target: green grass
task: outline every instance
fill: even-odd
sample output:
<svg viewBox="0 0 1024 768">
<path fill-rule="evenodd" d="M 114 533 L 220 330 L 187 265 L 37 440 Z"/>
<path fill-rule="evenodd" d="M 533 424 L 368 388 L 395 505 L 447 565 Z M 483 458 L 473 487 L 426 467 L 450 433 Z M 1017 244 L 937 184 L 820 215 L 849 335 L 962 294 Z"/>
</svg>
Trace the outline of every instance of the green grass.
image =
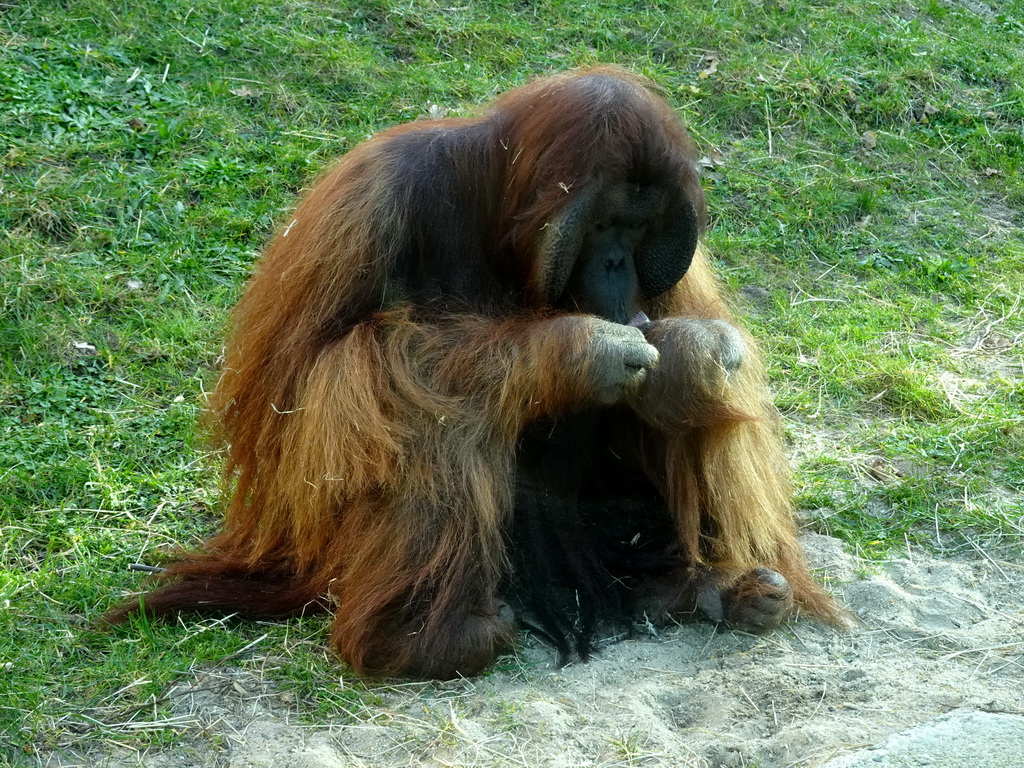
<svg viewBox="0 0 1024 768">
<path fill-rule="evenodd" d="M 535 74 L 596 62 L 621 64 L 657 80 L 709 157 L 705 182 L 715 223 L 708 241 L 731 288 L 761 289 L 740 307 L 765 345 L 777 397 L 798 454 L 798 501 L 814 528 L 839 535 L 858 551 L 880 558 L 912 544 L 945 550 L 1019 546 L 1024 478 L 1024 371 L 1022 365 L 1024 270 L 1024 2 L 894 2 L 472 2 L 337 2 L 30 0 L 6 5 L 0 15 L 0 620 L 0 733 L 0 760 L 32 765 L 35 753 L 88 737 L 159 743 L 175 733 L 157 723 L 167 685 L 191 668 L 225 660 L 266 666 L 318 714 L 342 713 L 372 701 L 324 650 L 322 620 L 275 626 L 190 622 L 182 626 L 139 623 L 107 634 L 90 627 L 97 614 L 140 582 L 126 564 L 203 539 L 217 524 L 217 462 L 193 429 L 204 389 L 215 371 L 224 318 L 259 250 L 303 186 L 331 160 L 382 127 L 422 116 L 432 103 L 459 115 Z M 129 733 L 117 725 L 131 720 L 155 723 Z"/>
</svg>

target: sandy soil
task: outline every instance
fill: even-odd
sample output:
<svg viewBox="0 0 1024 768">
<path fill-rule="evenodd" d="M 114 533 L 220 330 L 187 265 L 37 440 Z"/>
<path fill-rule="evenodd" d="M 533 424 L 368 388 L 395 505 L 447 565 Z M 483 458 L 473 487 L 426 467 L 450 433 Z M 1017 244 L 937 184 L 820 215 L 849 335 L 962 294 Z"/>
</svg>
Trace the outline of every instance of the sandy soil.
<svg viewBox="0 0 1024 768">
<path fill-rule="evenodd" d="M 579 766 L 663 766 L 703 768 L 742 766 L 815 766 L 953 710 L 1024 714 L 1024 564 L 984 559 L 950 562 L 916 554 L 871 569 L 844 552 L 838 540 L 810 534 L 805 543 L 814 566 L 829 576 L 833 590 L 864 619 L 864 626 L 845 633 L 800 621 L 764 638 L 717 631 L 706 623 L 679 627 L 660 634 L 609 642 L 593 661 L 556 670 L 549 648 L 531 642 L 487 677 L 450 683 L 385 686 L 374 690 L 379 701 L 342 722 L 310 724 L 300 704 L 251 669 L 225 666 L 198 672 L 171 691 L 173 725 L 186 734 L 183 745 L 142 754 L 97 747 L 84 754 L 47 755 L 47 766 L 311 768 L 410 766 L 517 766 L 563 768 Z"/>
</svg>

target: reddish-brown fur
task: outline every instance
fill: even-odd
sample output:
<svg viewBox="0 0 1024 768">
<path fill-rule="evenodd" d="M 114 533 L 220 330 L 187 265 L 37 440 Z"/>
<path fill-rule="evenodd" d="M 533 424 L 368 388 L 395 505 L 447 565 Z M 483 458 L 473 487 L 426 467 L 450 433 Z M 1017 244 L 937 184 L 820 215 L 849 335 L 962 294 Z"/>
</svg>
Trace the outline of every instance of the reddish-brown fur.
<svg viewBox="0 0 1024 768">
<path fill-rule="evenodd" d="M 183 555 L 165 575 L 170 581 L 145 597 L 144 610 L 156 614 L 188 609 L 279 618 L 326 606 L 336 613 L 330 641 L 359 674 L 437 677 L 476 673 L 489 663 L 515 630 L 499 591 L 511 568 L 506 535 L 515 507 L 517 442 L 526 425 L 592 407 L 594 318 L 557 309 L 543 294 L 543 229 L 579 187 L 620 172 L 636 160 L 671 165 L 692 162 L 692 146 L 671 110 L 639 80 L 616 71 L 591 71 L 544 79 L 505 95 L 478 119 L 416 122 L 383 132 L 350 152 L 309 191 L 271 244 L 232 316 L 232 333 L 211 409 L 228 448 L 229 503 L 222 529 L 197 553 Z M 712 360 L 674 362 L 672 348 L 662 348 L 662 362 L 627 399 L 619 438 L 661 496 L 687 567 L 653 591 L 676 593 L 659 601 L 670 613 L 692 609 L 709 580 L 725 591 L 762 565 L 786 576 L 798 607 L 819 618 L 836 621 L 839 609 L 811 579 L 798 544 L 776 421 L 751 338 L 745 337 L 748 353 L 739 371 L 728 377 Z M 735 325 L 700 249 L 679 285 L 642 307 L 652 320 L 675 317 L 719 318 Z M 616 79 L 631 95 L 616 113 L 601 113 L 588 88 L 594 75 Z M 702 221 L 705 206 L 695 175 L 682 180 Z M 120 620 L 139 607 L 129 605 L 111 617 Z"/>
</svg>

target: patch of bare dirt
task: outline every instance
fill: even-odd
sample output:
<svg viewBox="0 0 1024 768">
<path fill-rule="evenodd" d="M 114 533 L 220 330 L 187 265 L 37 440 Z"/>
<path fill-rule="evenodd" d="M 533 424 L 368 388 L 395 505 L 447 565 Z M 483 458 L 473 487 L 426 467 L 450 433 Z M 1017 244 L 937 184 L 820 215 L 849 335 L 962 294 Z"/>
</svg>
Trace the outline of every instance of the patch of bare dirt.
<svg viewBox="0 0 1024 768">
<path fill-rule="evenodd" d="M 145 754 L 118 752 L 97 746 L 79 754 L 48 754 L 44 765 L 168 768 L 325 768 L 427 766 L 558 768 L 632 766 L 715 768 L 750 766 L 816 766 L 948 712 L 995 712 L 1024 714 L 1024 563 L 984 559 L 950 562 L 916 554 L 870 570 L 829 537 L 809 535 L 805 543 L 814 565 L 830 578 L 833 589 L 865 623 L 846 633 L 800 621 L 764 638 L 718 631 L 706 624 L 683 626 L 661 634 L 609 643 L 593 661 L 556 670 L 550 649 L 532 642 L 488 677 L 443 684 L 416 684 L 378 687 L 379 703 L 343 723 L 306 723 L 299 717 L 299 704 L 251 669 L 223 668 L 199 672 L 172 691 L 170 720 L 187 735 L 182 745 Z"/>
</svg>

